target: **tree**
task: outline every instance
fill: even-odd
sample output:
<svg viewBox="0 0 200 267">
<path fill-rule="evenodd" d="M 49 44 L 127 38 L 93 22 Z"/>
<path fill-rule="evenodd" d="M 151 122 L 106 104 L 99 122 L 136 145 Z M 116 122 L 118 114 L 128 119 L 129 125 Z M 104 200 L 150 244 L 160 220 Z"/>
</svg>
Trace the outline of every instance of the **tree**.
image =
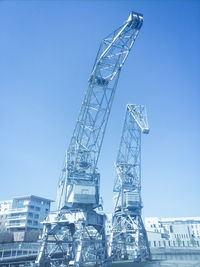
<svg viewBox="0 0 200 267">
<path fill-rule="evenodd" d="M 190 242 L 194 248 L 195 244 L 196 246 L 196 242 L 193 235 L 192 235 L 190 239 Z"/>
<path fill-rule="evenodd" d="M 181 244 L 181 240 L 178 236 L 176 239 L 176 241 L 179 247 Z"/>
<path fill-rule="evenodd" d="M 37 242 L 39 237 L 40 231 L 38 230 L 32 230 L 25 232 L 24 241 L 27 242 Z"/>
<path fill-rule="evenodd" d="M 1 229 L 0 234 L 0 241 L 1 245 L 3 243 L 12 243 L 14 240 L 13 233 L 7 231 L 6 229 L 4 230 Z"/>
</svg>

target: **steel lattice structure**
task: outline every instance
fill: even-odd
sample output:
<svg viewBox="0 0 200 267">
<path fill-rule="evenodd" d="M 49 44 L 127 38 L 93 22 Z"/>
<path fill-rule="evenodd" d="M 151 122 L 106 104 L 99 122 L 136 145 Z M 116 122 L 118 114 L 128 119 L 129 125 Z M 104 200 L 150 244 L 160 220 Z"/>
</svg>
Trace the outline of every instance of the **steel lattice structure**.
<svg viewBox="0 0 200 267">
<path fill-rule="evenodd" d="M 99 206 L 99 174 L 97 170 L 97 164 L 107 123 L 121 69 L 139 32 L 142 25 L 143 19 L 141 15 L 132 12 L 128 19 L 124 24 L 101 41 L 101 44 L 89 79 L 88 86 L 81 108 L 72 138 L 66 153 L 65 165 L 61 177 L 59 181 L 57 199 L 58 197 L 58 209 L 61 209 L 65 207 L 80 207 L 80 203 L 84 206 L 90 204 L 94 207 Z M 94 188 L 96 199 L 91 199 L 91 202 L 85 201 L 85 196 L 78 200 L 72 195 L 75 193 L 77 185 L 81 185 L 81 190 L 85 184 L 86 188 L 85 191 Z"/>
<path fill-rule="evenodd" d="M 57 194 L 57 204 L 58 212 L 49 215 L 47 219 L 44 223 L 43 238 L 43 242 L 36 263 L 40 266 L 81 266 L 87 263 L 95 263 L 103 265 L 107 263 L 107 246 L 105 238 L 105 215 L 94 209 L 100 207 L 99 198 L 100 175 L 97 168 L 97 164 L 108 119 L 110 112 L 121 69 L 135 41 L 143 22 L 142 15 L 132 12 L 127 20 L 124 24 L 101 41 L 101 43 L 88 83 L 88 87 L 81 108 L 71 141 L 67 149 L 64 166 L 59 180 Z"/>
<path fill-rule="evenodd" d="M 141 133 L 148 134 L 149 130 L 145 106 L 129 104 L 127 107 L 121 138 L 119 149 L 116 162 L 115 161 L 116 175 L 113 191 L 114 197 L 114 210 L 112 234 L 111 235 L 109 247 L 109 254 L 113 260 L 128 260 L 139 261 L 150 260 L 151 256 L 146 231 L 143 224 L 141 216 L 142 205 L 141 194 Z"/>
</svg>

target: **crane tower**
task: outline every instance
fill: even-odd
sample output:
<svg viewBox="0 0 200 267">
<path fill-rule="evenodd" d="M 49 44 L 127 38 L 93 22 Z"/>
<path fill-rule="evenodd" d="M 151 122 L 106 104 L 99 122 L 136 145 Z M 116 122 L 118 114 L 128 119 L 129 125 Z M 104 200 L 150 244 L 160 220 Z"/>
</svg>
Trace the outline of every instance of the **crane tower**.
<svg viewBox="0 0 200 267">
<path fill-rule="evenodd" d="M 57 212 L 49 215 L 44 224 L 41 249 L 36 261 L 39 266 L 47 266 L 47 262 L 50 266 L 81 266 L 86 263 L 95 263 L 103 265 L 107 259 L 107 250 L 104 225 L 105 221 L 105 215 L 96 209 L 101 206 L 99 201 L 100 187 L 100 175 L 97 168 L 98 160 L 115 92 L 122 67 L 135 41 L 143 22 L 143 18 L 141 14 L 132 12 L 124 24 L 101 41 L 100 47 L 96 57 L 94 65 L 88 81 L 88 85 L 75 128 L 70 143 L 66 152 L 65 160 L 61 175 L 59 180 L 57 192 Z"/>
<path fill-rule="evenodd" d="M 117 159 L 115 163 L 116 174 L 116 178 L 114 182 L 113 194 L 114 206 L 113 224 L 109 247 L 109 256 L 111 256 L 113 260 L 125 260 L 142 261 L 151 259 L 151 255 L 148 243 L 147 235 L 143 223 L 141 216 L 142 205 L 141 194 L 141 133 L 148 134 L 149 130 L 145 106 L 141 105 L 128 104 L 125 117 Z"/>
</svg>

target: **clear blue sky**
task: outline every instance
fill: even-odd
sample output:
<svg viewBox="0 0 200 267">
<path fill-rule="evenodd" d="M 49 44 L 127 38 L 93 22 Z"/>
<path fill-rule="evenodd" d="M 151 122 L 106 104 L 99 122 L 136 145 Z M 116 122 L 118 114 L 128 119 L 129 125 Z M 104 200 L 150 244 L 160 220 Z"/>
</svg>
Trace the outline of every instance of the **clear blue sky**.
<svg viewBox="0 0 200 267">
<path fill-rule="evenodd" d="M 117 152 L 126 103 L 146 104 L 151 132 L 143 137 L 142 144 L 142 195 L 144 204 L 143 215 L 168 217 L 183 216 L 199 216 L 200 192 L 200 166 L 199 162 L 200 146 L 199 136 L 200 128 L 200 37 L 199 33 L 200 23 L 200 2 L 194 1 L 58 1 L 0 1 L 0 125 L 0 200 L 9 199 L 17 195 L 34 194 L 52 199 L 56 199 L 56 188 L 65 152 L 73 131 L 89 76 L 101 39 L 122 24 L 127 18 L 132 10 L 142 13 L 144 17 L 144 24 L 137 40 L 122 71 L 114 101 L 98 166 L 101 173 L 101 192 L 104 199 L 104 207 L 107 212 L 112 210 L 111 196 L 115 172 L 113 165 Z"/>
</svg>

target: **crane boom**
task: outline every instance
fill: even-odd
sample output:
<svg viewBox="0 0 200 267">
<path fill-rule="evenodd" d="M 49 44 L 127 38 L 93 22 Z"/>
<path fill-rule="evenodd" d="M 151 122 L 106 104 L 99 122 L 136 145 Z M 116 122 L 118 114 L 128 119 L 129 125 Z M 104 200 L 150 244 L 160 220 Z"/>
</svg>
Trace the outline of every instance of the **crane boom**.
<svg viewBox="0 0 200 267">
<path fill-rule="evenodd" d="M 100 47 L 90 76 L 88 82 L 88 86 L 81 108 L 75 128 L 69 145 L 66 154 L 64 166 L 58 185 L 57 198 L 57 205 L 58 209 L 73 207 L 88 206 L 94 208 L 99 205 L 99 174 L 97 168 L 97 164 L 107 123 L 111 108 L 121 69 L 139 32 L 143 22 L 143 16 L 137 13 L 131 12 L 130 16 L 124 24 L 101 41 Z"/>
<path fill-rule="evenodd" d="M 121 190 L 128 190 L 131 192 L 137 192 L 138 195 L 140 195 L 141 183 L 141 133 L 148 134 L 149 132 L 149 128 L 147 118 L 146 109 L 144 105 L 140 105 L 128 104 L 127 106 L 125 118 L 121 137 L 117 159 L 115 163 L 116 173 L 117 173 L 114 184 L 113 192 L 121 192 Z"/>
</svg>

